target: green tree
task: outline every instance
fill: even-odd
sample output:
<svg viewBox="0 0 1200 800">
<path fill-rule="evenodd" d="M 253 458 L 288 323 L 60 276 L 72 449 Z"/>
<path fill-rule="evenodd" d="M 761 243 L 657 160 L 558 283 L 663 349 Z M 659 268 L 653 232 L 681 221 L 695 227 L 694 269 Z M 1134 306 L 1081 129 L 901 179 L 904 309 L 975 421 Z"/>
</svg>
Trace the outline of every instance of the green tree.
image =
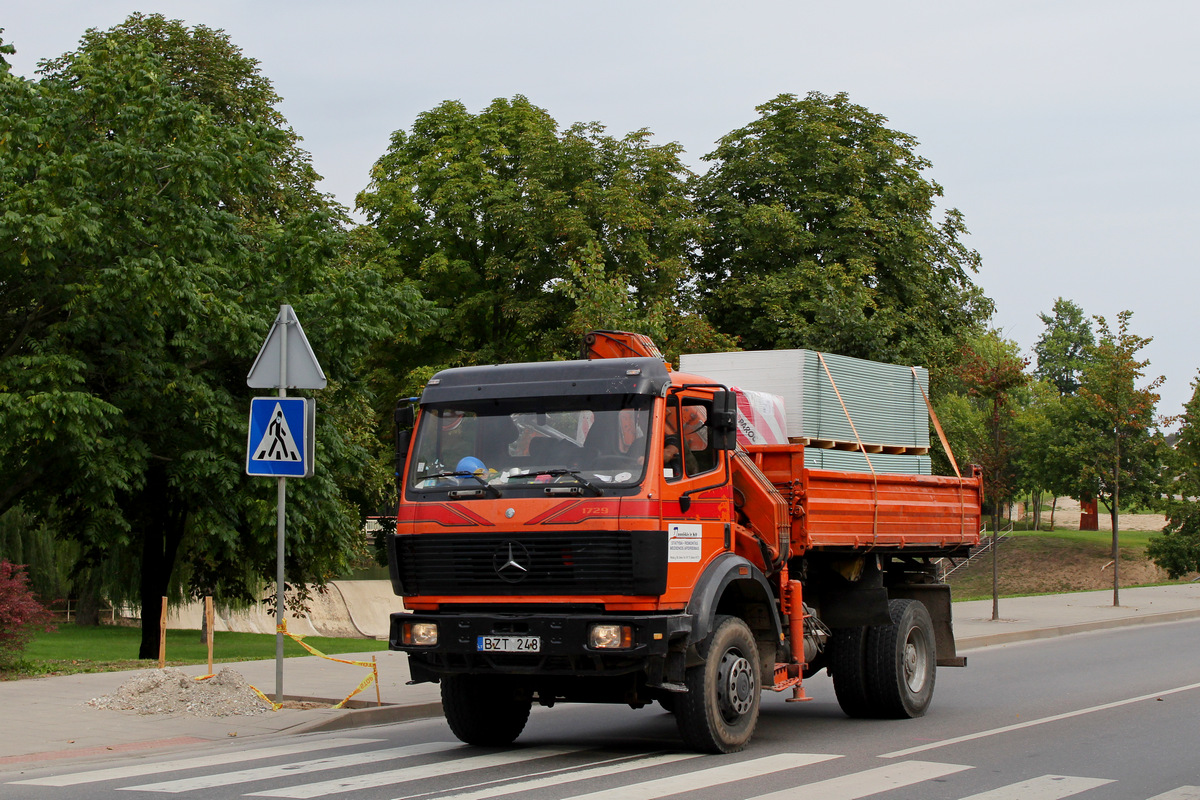
<svg viewBox="0 0 1200 800">
<path fill-rule="evenodd" d="M 1174 480 L 1164 503 L 1168 523 L 1161 536 L 1151 537 L 1146 553 L 1175 580 L 1200 570 L 1200 497 L 1200 380 L 1193 381 L 1193 395 L 1185 405 L 1178 434 L 1173 448 L 1168 450 L 1168 463 Z"/>
<path fill-rule="evenodd" d="M 1071 301 L 1060 297 L 1054 303 L 1052 315 L 1038 314 L 1046 328 L 1034 347 L 1037 363 L 1034 373 L 1037 378 L 1051 382 L 1062 395 L 1072 395 L 1078 390 L 1081 376 L 1089 350 L 1095 343 L 1094 334 L 1089 321 L 1079 306 Z"/>
<path fill-rule="evenodd" d="M 1138 353 L 1153 340 L 1132 334 L 1129 329 L 1132 311 L 1119 312 L 1116 330 L 1112 330 L 1104 317 L 1096 317 L 1098 339 L 1088 354 L 1081 376 L 1077 414 L 1089 436 L 1084 436 L 1079 468 L 1082 481 L 1094 481 L 1098 496 L 1109 508 L 1112 527 L 1113 585 L 1113 605 L 1119 605 L 1119 516 L 1123 494 L 1126 500 L 1150 500 L 1158 496 L 1162 471 L 1161 455 L 1162 437 L 1157 432 L 1154 413 L 1159 397 L 1156 391 L 1163 381 L 1161 375 L 1140 388 L 1137 384 L 1144 376 L 1149 360 L 1139 360 Z"/>
<path fill-rule="evenodd" d="M 279 100 L 256 66 L 222 32 L 138 14 L 110 31 L 88 30 L 77 50 L 42 64 L 37 82 L 0 74 L 0 286 L 0 413 L 6 435 L 0 443 L 0 513 L 19 502 L 27 509 L 54 503 L 70 523 L 62 528 L 100 562 L 114 563 L 125 597 L 142 605 L 142 658 L 155 655 L 160 596 L 185 591 L 208 591 L 227 601 L 256 599 L 257 587 L 274 573 L 274 490 L 243 475 L 248 368 L 281 302 L 295 305 L 331 382 L 320 396 L 316 478 L 292 482 L 286 574 L 293 588 L 327 580 L 361 547 L 360 510 L 379 501 L 387 472 L 374 439 L 370 398 L 358 366 L 373 343 L 429 320 L 413 288 L 356 259 L 346 240 L 344 213 L 316 191 L 310 160 L 273 106 Z"/>
<path fill-rule="evenodd" d="M 686 194 L 686 175 L 678 144 L 655 145 L 646 129 L 615 139 L 598 124 L 576 124 L 562 132 L 546 111 L 520 96 L 497 100 L 477 115 L 450 100 L 418 116 L 410 131 L 395 131 L 387 153 L 373 166 L 371 183 L 357 203 L 393 254 L 393 259 L 418 280 L 424 294 L 447 312 L 442 322 L 406 352 L 396 349 L 385 363 L 398 374 L 403 364 L 444 365 L 534 360 L 577 355 L 580 334 L 591 327 L 627 326 L 656 337 L 666 350 L 729 346 L 731 341 L 715 335 L 695 313 L 687 255 L 699 225 Z"/>
<path fill-rule="evenodd" d="M 961 213 L 951 208 L 939 224 L 932 217 L 943 188 L 922 175 L 931 163 L 916 154 L 916 139 L 885 126 L 885 118 L 851 102 L 844 93 L 830 97 L 815 92 L 802 99 L 786 94 L 758 107 L 759 119 L 720 138 L 716 150 L 704 157 L 713 167 L 693 182 L 697 207 L 707 219 L 696 263 L 704 289 L 703 308 L 719 331 L 739 337 L 747 349 L 803 347 L 892 362 L 925 364 L 935 370 L 950 361 L 966 336 L 981 332 L 993 305 L 971 281 L 981 257 L 962 242 L 966 232 Z"/>
</svg>

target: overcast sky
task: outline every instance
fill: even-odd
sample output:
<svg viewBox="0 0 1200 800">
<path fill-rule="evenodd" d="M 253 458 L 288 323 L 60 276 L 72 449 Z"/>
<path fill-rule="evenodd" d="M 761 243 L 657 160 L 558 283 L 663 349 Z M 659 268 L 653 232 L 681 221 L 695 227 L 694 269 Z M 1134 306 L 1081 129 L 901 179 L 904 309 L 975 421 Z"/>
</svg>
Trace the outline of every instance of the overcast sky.
<svg viewBox="0 0 1200 800">
<path fill-rule="evenodd" d="M 920 141 L 919 153 L 934 164 L 928 175 L 945 188 L 944 204 L 961 210 L 984 264 L 976 280 L 997 305 L 993 324 L 1029 354 L 1044 327 L 1038 317 L 1061 295 L 1113 323 L 1120 310 L 1133 310 L 1132 330 L 1155 340 L 1142 354 L 1151 360 L 1149 376 L 1166 375 L 1160 414 L 1179 414 L 1200 366 L 1195 307 L 1200 288 L 1192 241 L 1200 227 L 1200 3 L 1186 0 L 1092 0 L 988 3 L 872 1 L 606 2 L 405 2 L 393 0 L 183 2 L 108 0 L 12 3 L 0 16 L 16 73 L 32 78 L 38 61 L 74 49 L 87 27 L 110 28 L 136 10 L 225 30 L 246 55 L 256 59 L 283 99 L 281 110 L 302 138 L 327 191 L 350 208 L 394 130 L 410 128 L 416 114 L 455 98 L 477 113 L 494 98 L 524 94 L 560 122 L 599 121 L 614 135 L 648 127 L 661 142 L 679 141 L 693 170 L 720 136 L 755 119 L 755 107 L 781 93 L 842 92 Z"/>
</svg>

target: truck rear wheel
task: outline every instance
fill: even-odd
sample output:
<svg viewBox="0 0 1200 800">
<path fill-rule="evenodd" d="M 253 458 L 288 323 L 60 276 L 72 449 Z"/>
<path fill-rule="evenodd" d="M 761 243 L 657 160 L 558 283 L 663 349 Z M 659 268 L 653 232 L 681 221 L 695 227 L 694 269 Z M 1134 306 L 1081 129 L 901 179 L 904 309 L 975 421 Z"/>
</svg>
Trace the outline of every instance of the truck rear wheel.
<svg viewBox="0 0 1200 800">
<path fill-rule="evenodd" d="M 881 718 L 915 718 L 924 714 L 932 698 L 936 675 L 936 648 L 933 624 L 927 609 L 920 601 L 908 599 L 893 599 L 888 603 L 892 624 L 872 627 L 868 632 L 866 653 L 867 675 L 867 689 L 872 715 Z"/>
<path fill-rule="evenodd" d="M 829 668 L 838 704 L 846 715 L 853 718 L 867 718 L 871 716 L 871 702 L 867 686 L 866 645 L 868 630 L 864 627 L 835 629 L 830 645 Z"/>
<path fill-rule="evenodd" d="M 444 714 L 454 735 L 465 743 L 480 746 L 504 746 L 512 743 L 521 733 L 529 717 L 531 705 L 529 694 L 512 681 L 499 676 L 463 675 L 449 675 L 441 678 L 441 695 Z"/>
<path fill-rule="evenodd" d="M 675 700 L 675 714 L 681 737 L 688 746 L 699 751 L 713 753 L 730 753 L 742 749 L 751 738 L 759 715 L 761 685 L 758 649 L 754 636 L 744 621 L 734 617 L 723 616 L 717 618 L 704 655 L 705 663 L 686 670 L 685 681 L 688 691 Z"/>
</svg>

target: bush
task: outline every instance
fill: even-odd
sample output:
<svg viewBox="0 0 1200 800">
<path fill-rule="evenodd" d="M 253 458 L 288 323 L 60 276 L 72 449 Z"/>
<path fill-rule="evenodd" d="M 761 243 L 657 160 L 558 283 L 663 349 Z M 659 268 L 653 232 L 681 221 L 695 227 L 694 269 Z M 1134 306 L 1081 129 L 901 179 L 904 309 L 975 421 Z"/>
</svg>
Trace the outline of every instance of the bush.
<svg viewBox="0 0 1200 800">
<path fill-rule="evenodd" d="M 1166 512 L 1169 520 L 1161 536 L 1151 537 L 1146 551 L 1148 556 L 1160 567 L 1167 571 L 1170 578 L 1174 580 L 1196 571 L 1200 571 L 1200 504 L 1185 502 L 1172 502 Z"/>
<path fill-rule="evenodd" d="M 51 615 L 36 598 L 28 585 L 24 565 L 15 565 L 5 560 L 0 560 L 0 666 L 14 662 L 27 646 L 36 630 L 50 631 L 55 628 L 51 625 Z"/>
</svg>

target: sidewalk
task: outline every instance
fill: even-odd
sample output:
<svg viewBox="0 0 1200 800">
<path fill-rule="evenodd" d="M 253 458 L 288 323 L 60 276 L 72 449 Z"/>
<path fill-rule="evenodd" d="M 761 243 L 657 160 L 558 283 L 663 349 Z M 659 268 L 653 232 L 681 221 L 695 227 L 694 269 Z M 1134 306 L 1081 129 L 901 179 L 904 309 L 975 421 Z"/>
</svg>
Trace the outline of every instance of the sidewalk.
<svg viewBox="0 0 1200 800">
<path fill-rule="evenodd" d="M 129 671 L 0 682 L 0 704 L 9 723 L 0 727 L 0 772 L 10 772 L 60 759 L 101 759 L 111 754 L 200 745 L 229 738 L 254 738 L 272 734 L 344 729 L 440 715 L 439 687 L 431 684 L 408 685 L 407 657 L 399 652 L 338 656 L 361 661 L 377 656 L 382 707 L 376 707 L 373 686 L 354 698 L 370 705 L 353 709 L 286 709 L 263 715 L 208 718 L 181 714 L 141 716 L 128 712 L 102 710 L 86 705 L 88 699 L 112 693 L 130 677 Z M 1000 620 L 991 621 L 991 600 L 954 603 L 954 623 L 959 652 L 995 645 L 1116 627 L 1200 618 L 1200 588 L 1200 584 L 1121 589 L 1121 607 L 1113 608 L 1111 591 L 999 600 Z M 285 659 L 284 692 L 290 698 L 323 698 L 335 703 L 355 688 L 366 672 L 359 668 L 315 657 Z M 271 698 L 275 690 L 275 661 L 269 660 L 219 665 L 236 670 Z M 182 668 L 190 675 L 201 676 L 208 670 L 202 665 Z"/>
</svg>

